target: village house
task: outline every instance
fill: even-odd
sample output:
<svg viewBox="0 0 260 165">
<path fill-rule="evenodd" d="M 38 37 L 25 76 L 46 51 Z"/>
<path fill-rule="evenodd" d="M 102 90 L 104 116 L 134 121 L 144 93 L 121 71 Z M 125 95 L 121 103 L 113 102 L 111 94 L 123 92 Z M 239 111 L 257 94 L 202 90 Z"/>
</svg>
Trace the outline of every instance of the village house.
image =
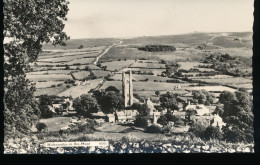
<svg viewBox="0 0 260 165">
<path fill-rule="evenodd" d="M 111 123 L 115 123 L 115 114 L 106 114 L 106 118 L 105 121 Z"/>
</svg>

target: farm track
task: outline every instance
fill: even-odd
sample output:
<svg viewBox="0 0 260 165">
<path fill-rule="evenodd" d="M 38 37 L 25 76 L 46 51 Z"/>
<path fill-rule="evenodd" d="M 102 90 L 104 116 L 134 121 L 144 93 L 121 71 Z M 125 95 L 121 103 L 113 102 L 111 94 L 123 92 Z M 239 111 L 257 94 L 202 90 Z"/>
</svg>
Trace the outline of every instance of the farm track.
<svg viewBox="0 0 260 165">
<path fill-rule="evenodd" d="M 92 63 L 95 65 L 97 65 L 98 60 L 112 48 L 115 44 L 112 45 L 105 50 L 98 56 L 96 58 L 94 62 Z"/>
</svg>

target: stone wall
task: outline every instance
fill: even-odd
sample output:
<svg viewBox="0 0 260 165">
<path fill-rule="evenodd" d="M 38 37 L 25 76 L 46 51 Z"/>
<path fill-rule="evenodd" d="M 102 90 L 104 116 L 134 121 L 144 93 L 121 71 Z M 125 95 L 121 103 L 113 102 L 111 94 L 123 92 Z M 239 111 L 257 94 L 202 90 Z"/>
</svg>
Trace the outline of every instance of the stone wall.
<svg viewBox="0 0 260 165">
<path fill-rule="evenodd" d="M 18 141 L 14 141 L 7 144 L 4 144 L 4 150 L 5 154 L 10 154 L 14 153 L 23 154 L 59 154 L 68 153 L 66 154 L 75 153 L 73 154 L 82 153 L 242 153 L 254 153 L 254 144 L 196 144 L 192 145 L 182 144 L 176 144 L 164 142 L 152 142 L 148 141 L 134 142 L 122 142 L 124 141 L 116 142 L 109 142 L 109 146 L 105 147 L 75 147 L 53 148 L 44 148 L 40 147 L 39 143 L 23 140 Z"/>
</svg>

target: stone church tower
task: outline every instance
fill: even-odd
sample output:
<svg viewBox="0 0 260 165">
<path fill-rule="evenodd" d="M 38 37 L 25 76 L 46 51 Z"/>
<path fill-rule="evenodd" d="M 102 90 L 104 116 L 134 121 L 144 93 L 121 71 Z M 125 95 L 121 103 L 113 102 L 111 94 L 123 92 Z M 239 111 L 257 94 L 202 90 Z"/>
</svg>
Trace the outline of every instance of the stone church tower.
<svg viewBox="0 0 260 165">
<path fill-rule="evenodd" d="M 124 100 L 124 106 L 127 107 L 132 105 L 133 103 L 133 89 L 132 76 L 132 72 L 130 69 L 129 72 L 123 72 L 122 75 L 122 92 Z"/>
</svg>

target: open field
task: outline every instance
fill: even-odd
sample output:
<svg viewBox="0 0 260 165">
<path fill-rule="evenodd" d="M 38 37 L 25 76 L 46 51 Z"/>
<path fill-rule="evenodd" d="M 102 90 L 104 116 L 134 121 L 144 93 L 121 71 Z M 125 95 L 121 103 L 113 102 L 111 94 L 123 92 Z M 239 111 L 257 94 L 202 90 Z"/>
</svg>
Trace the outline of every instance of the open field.
<svg viewBox="0 0 260 165">
<path fill-rule="evenodd" d="M 43 49 L 53 50 L 58 49 L 63 50 L 74 49 L 78 49 L 79 46 L 82 45 L 87 48 L 93 48 L 101 46 L 107 46 L 111 45 L 115 43 L 119 43 L 120 41 L 119 39 L 107 38 L 98 38 L 94 39 L 95 38 L 91 39 L 73 39 L 66 41 L 66 46 L 62 46 L 58 45 L 55 47 L 50 44 L 47 44 L 43 45 Z"/>
<path fill-rule="evenodd" d="M 56 95 L 61 96 L 72 96 L 74 98 L 81 96 L 83 94 L 87 94 L 91 89 L 95 89 L 101 82 L 102 84 L 102 79 L 97 79 L 93 80 L 88 80 L 85 85 L 81 85 L 73 86 L 70 88 L 61 92 L 58 94 Z"/>
<path fill-rule="evenodd" d="M 173 80 L 172 78 L 157 76 L 150 75 L 146 75 L 132 74 L 132 77 L 133 81 L 145 81 L 143 80 L 153 81 L 155 80 L 161 82 L 166 82 L 166 80 Z M 122 81 L 122 74 L 116 74 L 110 78 L 113 80 L 118 81 Z"/>
<path fill-rule="evenodd" d="M 113 73 L 109 71 L 97 70 L 93 70 L 92 73 L 98 78 L 104 77 L 110 74 L 111 74 Z"/>
<path fill-rule="evenodd" d="M 42 88 L 36 89 L 36 92 L 34 94 L 35 96 L 46 95 L 44 94 L 49 95 L 56 95 L 67 89 L 66 85 L 62 85 L 64 86 L 56 87 L 46 88 Z"/>
<path fill-rule="evenodd" d="M 209 83 L 217 83 L 225 85 L 230 85 L 243 84 L 252 83 L 252 80 L 245 78 L 240 77 L 224 78 L 210 78 L 204 77 L 206 78 L 196 79 L 197 80 L 198 80 Z"/>
<path fill-rule="evenodd" d="M 203 89 L 210 92 L 222 92 L 226 90 L 227 91 L 234 92 L 237 90 L 235 89 L 224 86 L 218 85 L 220 86 L 203 86 L 189 87 L 185 87 L 185 89 L 189 91 L 196 90 L 203 90 Z"/>
<path fill-rule="evenodd" d="M 44 74 L 40 75 L 27 75 L 26 78 L 27 78 L 31 81 L 63 81 L 67 79 L 72 79 L 71 75 L 59 74 L 49 74 L 47 75 Z"/>
<path fill-rule="evenodd" d="M 131 68 L 132 71 L 138 71 L 139 72 L 140 71 L 142 73 L 150 73 L 151 72 L 155 75 L 161 75 L 162 72 L 166 71 L 166 69 L 155 69 L 141 68 Z M 121 71 L 127 71 L 130 69 L 128 68 L 124 68 L 126 69 L 122 69 Z"/>
<path fill-rule="evenodd" d="M 94 58 L 100 53 L 83 53 L 81 54 L 75 54 L 70 56 L 66 56 L 53 58 L 49 58 L 38 60 L 40 62 L 49 62 L 56 63 L 63 62 L 67 62 L 71 61 L 75 59 L 90 58 Z"/>
<path fill-rule="evenodd" d="M 192 61 L 194 62 L 178 62 L 179 65 L 180 63 L 180 68 L 178 69 L 181 69 L 188 70 L 192 68 L 197 67 L 200 65 L 207 66 L 212 64 L 207 64 L 199 62 Z M 199 69 L 198 67 L 197 69 Z M 206 69 L 208 69 L 207 67 Z"/>
<path fill-rule="evenodd" d="M 184 88 L 185 88 L 192 84 L 190 83 L 173 83 L 155 82 L 133 82 L 133 87 L 134 91 L 157 91 L 155 90 L 164 91 L 174 91 L 176 86 L 180 86 Z M 120 90 L 122 90 L 122 82 L 120 81 L 107 81 L 102 85 L 101 89 L 105 89 L 109 86 L 114 86 Z M 195 85 L 194 83 L 191 85 Z"/>
<path fill-rule="evenodd" d="M 106 70 L 113 71 L 117 70 L 118 71 L 122 69 L 123 68 L 124 68 L 128 67 L 134 63 L 135 63 L 135 60 L 125 60 L 127 61 L 122 60 L 120 61 L 114 61 L 101 63 L 101 66 L 107 66 Z"/>
<path fill-rule="evenodd" d="M 27 75 L 44 75 L 47 74 L 45 75 L 54 74 L 63 74 L 68 75 L 73 71 L 69 70 L 45 70 L 47 71 L 43 71 L 31 72 L 27 73 Z"/>
<path fill-rule="evenodd" d="M 60 129 L 60 128 L 68 126 L 70 123 L 70 121 L 71 117 L 57 117 L 53 118 L 45 119 L 40 119 L 40 122 L 46 124 L 48 128 L 48 131 L 52 132 L 53 131 L 59 131 Z"/>
<path fill-rule="evenodd" d="M 79 71 L 81 72 L 76 72 L 72 73 L 72 75 L 73 79 L 78 80 L 82 80 L 90 76 L 90 72 L 88 71 Z"/>
<path fill-rule="evenodd" d="M 129 60 L 133 60 L 145 58 L 144 59 L 154 60 L 159 59 L 158 57 L 153 55 L 153 53 L 148 52 L 140 51 L 136 48 L 130 47 L 122 47 L 117 46 L 119 47 L 112 47 L 105 55 L 101 57 L 100 61 L 101 63 L 104 62 L 108 61 L 115 60 L 117 61 L 118 59 L 125 60 L 123 59 Z"/>
<path fill-rule="evenodd" d="M 35 86 L 37 89 L 40 88 L 47 88 L 52 86 L 53 85 L 57 86 L 59 84 L 63 84 L 65 87 L 65 84 L 63 82 L 59 81 L 49 81 L 47 82 L 35 82 Z"/>
<path fill-rule="evenodd" d="M 158 69 L 156 68 L 162 69 L 166 68 L 165 64 L 153 63 L 134 63 L 134 64 L 129 67 L 132 68 L 141 68 L 154 69 Z"/>
<path fill-rule="evenodd" d="M 94 62 L 95 58 L 83 58 L 79 59 L 76 59 L 65 63 L 65 64 L 70 65 L 81 64 L 79 65 L 86 64 L 92 64 L 90 63 Z"/>
</svg>

